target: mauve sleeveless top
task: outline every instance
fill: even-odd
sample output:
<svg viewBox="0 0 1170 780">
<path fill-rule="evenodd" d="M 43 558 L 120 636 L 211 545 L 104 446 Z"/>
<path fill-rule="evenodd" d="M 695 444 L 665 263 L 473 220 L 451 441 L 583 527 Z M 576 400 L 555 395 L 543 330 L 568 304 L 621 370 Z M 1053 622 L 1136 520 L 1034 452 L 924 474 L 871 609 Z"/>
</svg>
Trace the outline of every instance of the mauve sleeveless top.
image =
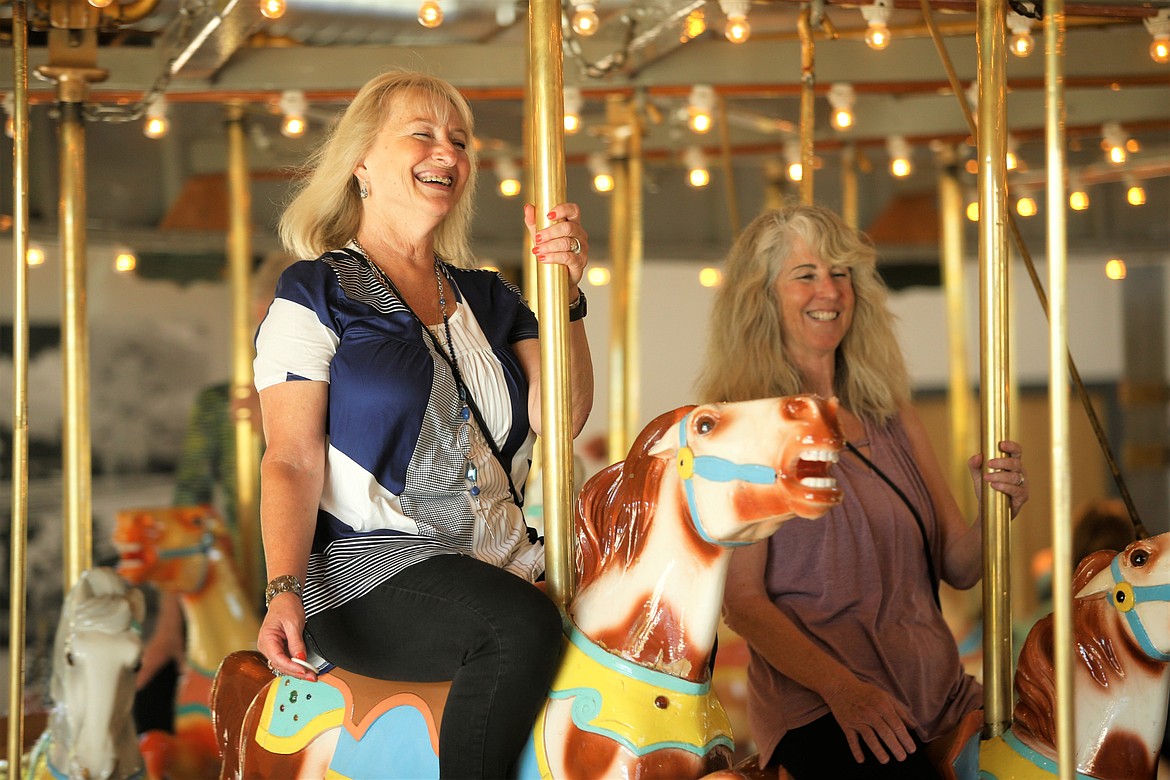
<svg viewBox="0 0 1170 780">
<path fill-rule="evenodd" d="M 981 706 L 982 688 L 961 669 L 955 640 L 934 602 L 918 524 L 900 497 L 877 475 L 854 456 L 844 452 L 832 472 L 844 494 L 843 503 L 816 521 L 794 517 L 770 538 L 765 586 L 774 604 L 819 646 L 864 680 L 881 687 L 905 705 L 912 717 L 911 727 L 927 742 L 953 729 L 964 714 Z M 779 673 L 753 651 L 749 666 L 749 719 L 763 765 L 785 733 L 831 712 L 822 697 Z M 870 459 L 908 496 L 924 522 L 938 572 L 941 553 L 937 519 L 927 488 L 913 460 L 911 446 L 898 416 L 882 427 L 866 423 Z"/>
</svg>

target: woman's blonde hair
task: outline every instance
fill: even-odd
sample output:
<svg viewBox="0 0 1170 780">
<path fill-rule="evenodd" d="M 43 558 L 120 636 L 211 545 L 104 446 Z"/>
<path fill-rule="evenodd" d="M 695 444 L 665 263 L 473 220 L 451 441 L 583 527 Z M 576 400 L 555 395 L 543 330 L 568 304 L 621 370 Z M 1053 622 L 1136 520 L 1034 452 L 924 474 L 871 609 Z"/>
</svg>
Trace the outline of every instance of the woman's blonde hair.
<svg viewBox="0 0 1170 780">
<path fill-rule="evenodd" d="M 464 96 L 447 81 L 421 73 L 395 70 L 378 75 L 363 86 L 302 169 L 302 178 L 280 220 L 279 232 L 283 245 L 296 258 L 312 258 L 343 246 L 357 235 L 363 214 L 358 184 L 354 171 L 370 149 L 392 112 L 406 101 L 421 101 L 441 118 L 453 110 L 469 136 L 467 150 L 471 173 L 459 201 L 435 232 L 435 251 L 446 260 L 459 265 L 470 265 L 472 258 L 469 235 L 478 170 L 475 147 L 470 137 L 474 131 L 472 111 Z"/>
<path fill-rule="evenodd" d="M 796 239 L 800 239 L 815 253 L 832 265 L 849 268 L 855 300 L 852 324 L 837 350 L 834 391 L 844 406 L 859 416 L 882 423 L 895 414 L 899 405 L 909 399 L 909 382 L 904 359 L 894 333 L 894 318 L 887 305 L 887 289 L 876 269 L 876 253 L 866 235 L 848 226 L 838 215 L 824 207 L 794 204 L 765 212 L 750 223 L 733 245 L 725 264 L 724 281 L 715 299 L 711 317 L 711 331 L 704 368 L 699 378 L 699 395 L 704 402 L 738 401 L 808 392 L 798 367 L 792 363 L 785 345 L 777 280 Z"/>
</svg>

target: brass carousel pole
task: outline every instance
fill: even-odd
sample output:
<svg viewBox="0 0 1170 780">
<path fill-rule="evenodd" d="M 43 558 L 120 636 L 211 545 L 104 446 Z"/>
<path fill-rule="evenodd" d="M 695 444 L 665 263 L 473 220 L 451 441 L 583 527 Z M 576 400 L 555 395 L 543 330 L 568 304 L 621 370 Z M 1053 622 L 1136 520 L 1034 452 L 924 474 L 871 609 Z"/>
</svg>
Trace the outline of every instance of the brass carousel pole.
<svg viewBox="0 0 1170 780">
<path fill-rule="evenodd" d="M 1056 682 L 1056 741 L 1059 778 L 1071 780 L 1076 776 L 1072 611 L 1072 571 L 1069 394 L 1067 262 L 1067 224 L 1065 206 L 1065 153 L 1066 131 L 1063 71 L 1065 20 L 1064 0 L 1048 0 L 1044 9 L 1045 60 L 1046 192 L 1049 286 L 1049 400 L 1050 406 L 1052 503 L 1051 516 L 1053 545 L 1054 655 Z"/>
<path fill-rule="evenodd" d="M 13 430 L 10 556 L 9 695 L 8 699 L 7 752 L 10 776 L 18 776 L 23 746 L 24 718 L 24 653 L 26 626 L 28 499 L 28 381 L 29 346 L 28 268 L 26 260 L 28 245 L 28 45 L 27 8 L 25 0 L 15 0 L 12 4 L 13 56 L 13 325 Z"/>
<path fill-rule="evenodd" d="M 639 430 L 640 390 L 640 327 L 639 306 L 641 291 L 644 242 L 643 225 L 644 215 L 643 184 L 642 129 L 641 120 L 635 104 L 630 103 L 628 119 L 631 132 L 627 148 L 626 202 L 627 206 L 625 234 L 628 242 L 626 253 L 626 290 L 624 300 L 627 310 L 625 319 L 626 375 L 624 382 L 626 391 L 625 441 L 628 450 Z M 616 456 L 624 460 L 626 449 Z"/>
<path fill-rule="evenodd" d="M 855 229 L 859 226 L 858 206 L 859 200 L 857 170 L 857 150 L 855 144 L 849 143 L 843 147 L 841 155 L 842 216 L 847 225 Z"/>
<path fill-rule="evenodd" d="M 1007 438 L 1009 383 L 1009 258 L 1007 235 L 1005 84 L 1005 5 L 995 0 L 977 0 L 978 99 L 977 144 L 979 163 L 980 215 L 979 225 L 981 366 L 982 408 L 982 450 L 988 459 L 1000 455 L 999 442 Z M 983 588 L 984 622 L 984 736 L 988 738 L 1001 734 L 1010 723 L 1012 704 L 1012 666 L 1009 586 L 1010 516 L 1008 497 L 983 483 L 981 487 L 984 567 Z"/>
<path fill-rule="evenodd" d="M 631 313 L 631 221 L 630 150 L 631 134 L 627 133 L 630 111 L 623 96 L 612 95 L 607 98 L 607 124 L 610 131 L 609 148 L 614 184 L 610 199 L 610 229 L 611 285 L 612 293 L 610 313 L 608 410 L 608 461 L 615 462 L 624 459 L 632 442 L 629 425 L 631 398 L 630 382 L 633 376 L 629 321 Z"/>
<path fill-rule="evenodd" d="M 798 30 L 801 46 L 800 142 L 802 178 L 800 183 L 801 203 L 808 205 L 814 203 L 813 182 L 815 112 L 815 44 L 811 24 L 811 10 L 809 5 L 805 3 L 798 18 Z"/>
<path fill-rule="evenodd" d="M 948 395 L 951 441 L 948 466 L 949 481 L 965 517 L 970 517 L 974 513 L 973 498 L 969 485 L 967 462 L 970 453 L 978 446 L 972 424 L 974 403 L 970 386 L 967 352 L 967 322 L 964 301 L 964 283 L 963 198 L 959 175 L 959 163 L 953 148 L 947 148 L 940 154 L 939 169 L 940 257 L 947 315 L 948 364 L 949 368 Z"/>
<path fill-rule="evenodd" d="M 733 164 L 733 154 L 731 146 L 729 123 L 727 117 L 726 99 L 720 94 L 717 101 L 721 151 L 721 160 L 723 173 L 725 194 L 727 201 L 731 234 L 733 238 L 738 235 L 740 228 L 740 218 Z"/>
<path fill-rule="evenodd" d="M 231 399 L 238 402 L 249 398 L 253 391 L 253 327 L 250 288 L 252 269 L 251 223 L 251 200 L 244 107 L 238 104 L 227 105 L 229 225 L 227 249 L 232 298 L 232 366 Z M 260 532 L 258 498 L 259 450 L 257 438 L 258 428 L 247 404 L 233 403 L 236 457 L 236 514 L 241 549 L 238 564 L 248 594 L 259 594 L 263 587 L 263 571 L 260 558 Z"/>
<path fill-rule="evenodd" d="M 539 326 L 541 361 L 542 476 L 546 541 L 546 577 L 550 596 L 559 604 L 565 605 L 572 593 L 570 561 L 573 485 L 568 320 L 568 281 L 565 267 L 554 264 L 541 264 L 538 275 Z M 531 155 L 535 180 L 534 198 L 538 230 L 549 226 L 547 215 L 552 207 L 564 201 L 566 192 L 563 132 L 563 61 L 560 4 L 551 0 L 532 0 L 529 6 L 529 87 L 532 103 Z"/>
<path fill-rule="evenodd" d="M 96 67 L 97 43 L 96 25 L 98 10 L 85 3 L 74 3 L 52 18 L 49 33 L 49 63 L 36 69 L 37 76 L 57 84 L 58 138 L 60 194 L 59 213 L 63 290 L 62 325 L 63 378 L 63 445 L 64 585 L 67 593 L 78 580 L 82 572 L 92 566 L 92 488 L 89 365 L 89 342 L 86 289 L 86 232 L 85 131 L 82 110 L 89 83 L 105 80 L 107 72 Z"/>
</svg>

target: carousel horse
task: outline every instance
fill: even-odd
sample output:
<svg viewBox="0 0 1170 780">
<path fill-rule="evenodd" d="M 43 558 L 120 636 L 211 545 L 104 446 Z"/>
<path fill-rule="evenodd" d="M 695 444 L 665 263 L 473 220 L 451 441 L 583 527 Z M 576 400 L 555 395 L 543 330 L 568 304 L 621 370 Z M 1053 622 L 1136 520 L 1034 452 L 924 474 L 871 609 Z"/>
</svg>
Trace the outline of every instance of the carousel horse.
<svg viewBox="0 0 1170 780">
<path fill-rule="evenodd" d="M 586 484 L 576 505 L 577 591 L 565 611 L 566 649 L 560 670 L 521 759 L 521 777 L 698 777 L 729 765 L 733 742 L 726 716 L 710 686 L 710 665 L 726 572 L 732 549 L 767 537 L 791 517 L 817 518 L 841 499 L 828 470 L 845 444 L 836 423 L 836 404 L 809 395 L 683 408 L 659 416 L 638 436 L 627 459 L 604 470 Z M 288 677 L 273 678 L 258 653 L 237 653 L 225 660 L 213 690 L 213 715 L 224 752 L 223 777 L 438 777 L 437 743 L 445 686 L 369 680 L 335 668 L 310 683 Z"/>
<path fill-rule="evenodd" d="M 244 597 L 243 588 L 231 562 L 229 536 L 219 516 L 207 506 L 163 507 L 125 510 L 117 514 L 114 541 L 119 553 L 118 572 L 132 583 L 150 582 L 161 589 L 178 595 L 186 628 L 185 659 L 176 694 L 175 735 L 159 731 L 142 735 L 142 748 L 150 777 L 205 779 L 219 774 L 219 749 L 212 728 L 210 706 L 212 681 L 222 659 L 233 651 L 254 647 L 259 624 L 253 604 Z"/>
<path fill-rule="evenodd" d="M 141 623 L 146 608 L 141 592 L 128 586 L 111 568 L 86 569 L 66 597 L 55 637 L 50 693 L 54 703 L 47 728 L 35 747 L 29 763 L 28 780 L 121 780 L 143 778 L 143 765 L 132 715 L 135 678 L 142 652 Z"/>
<path fill-rule="evenodd" d="M 1122 553 L 1104 549 L 1086 556 L 1074 574 L 1073 632 L 1074 636 L 1075 746 L 1077 776 L 1113 780 L 1153 780 L 1157 775 L 1158 756 L 1166 722 L 1170 672 L 1170 534 L 1163 534 L 1131 543 Z M 979 778 L 998 780 L 1053 777 L 1057 772 L 1052 615 L 1036 623 L 1023 645 L 1015 680 L 1017 699 L 1011 727 L 1002 735 L 982 744 Z"/>
</svg>

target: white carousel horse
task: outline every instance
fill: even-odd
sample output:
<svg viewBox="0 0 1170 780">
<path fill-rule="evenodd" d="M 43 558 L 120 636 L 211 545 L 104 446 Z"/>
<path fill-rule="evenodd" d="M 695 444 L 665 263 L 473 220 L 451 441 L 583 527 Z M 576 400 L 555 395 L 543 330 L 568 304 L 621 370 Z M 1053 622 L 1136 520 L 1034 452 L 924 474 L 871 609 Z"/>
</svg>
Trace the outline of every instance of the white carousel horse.
<svg viewBox="0 0 1170 780">
<path fill-rule="evenodd" d="M 1152 780 L 1156 777 L 1159 748 L 1164 734 L 1170 690 L 1170 533 L 1133 542 L 1121 554 L 1107 549 L 1089 555 L 1079 564 L 1074 580 L 1074 632 L 1075 748 L 1078 776 L 1111 780 Z M 1034 625 L 1023 647 L 1015 680 L 1017 697 L 1012 726 L 1001 736 L 982 744 L 979 778 L 998 780 L 1053 777 L 1057 771 L 1055 741 L 1055 694 L 1052 615 Z"/>
<path fill-rule="evenodd" d="M 132 715 L 135 678 L 141 655 L 141 623 L 146 609 L 141 592 L 131 588 L 109 568 L 86 569 L 66 597 L 56 633 L 50 691 L 54 703 L 48 727 L 35 748 L 29 764 L 28 780 L 122 780 L 142 778 L 144 769 Z"/>
<path fill-rule="evenodd" d="M 247 599 L 231 561 L 229 535 L 220 517 L 208 506 L 134 508 L 117 513 L 114 541 L 120 555 L 118 572 L 132 583 L 150 582 L 163 590 L 178 595 L 186 627 L 185 658 L 176 695 L 175 738 L 160 731 L 143 734 L 142 746 L 150 776 L 204 780 L 219 773 L 220 762 L 217 742 L 212 731 L 210 704 L 212 680 L 223 658 L 234 651 L 254 647 L 260 623 L 251 602 Z"/>
<path fill-rule="evenodd" d="M 765 538 L 792 516 L 817 518 L 841 499 L 828 470 L 845 444 L 836 423 L 836 404 L 811 396 L 794 397 L 683 408 L 661 415 L 639 435 L 626 461 L 607 468 L 587 483 L 577 504 L 577 592 L 566 610 L 566 655 L 522 761 L 521 776 L 668 778 L 698 777 L 728 765 L 733 743 L 726 717 L 710 687 L 709 663 L 720 611 L 725 575 L 732 547 Z M 258 653 L 229 656 L 217 677 L 212 703 L 217 733 L 225 737 L 223 777 L 357 777 L 343 769 L 347 762 L 370 761 L 388 777 L 435 776 L 443 691 L 432 686 L 367 680 L 335 668 L 313 684 L 286 677 L 273 681 Z M 396 717 L 419 735 L 414 740 L 360 740 L 383 717 Z"/>
</svg>

